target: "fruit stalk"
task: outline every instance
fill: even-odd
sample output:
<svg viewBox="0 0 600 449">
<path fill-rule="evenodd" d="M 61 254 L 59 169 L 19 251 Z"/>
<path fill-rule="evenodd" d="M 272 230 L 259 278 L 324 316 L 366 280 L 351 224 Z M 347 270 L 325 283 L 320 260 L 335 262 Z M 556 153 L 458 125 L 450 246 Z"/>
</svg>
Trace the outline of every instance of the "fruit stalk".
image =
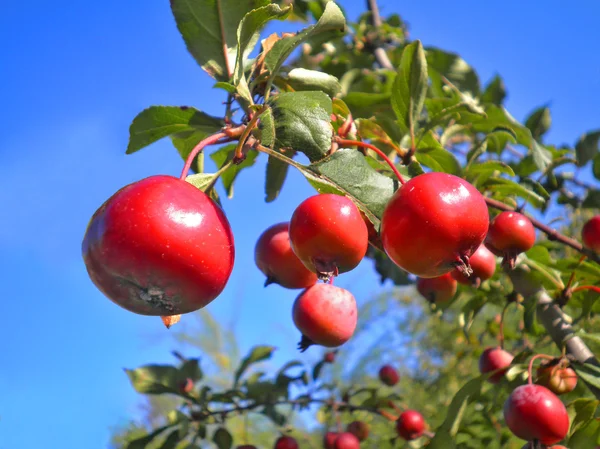
<svg viewBox="0 0 600 449">
<path fill-rule="evenodd" d="M 551 356 L 550 356 L 543 354 L 537 354 L 531 358 L 528 367 L 528 382 L 529 384 L 533 384 L 533 365 L 535 360 L 542 358 L 547 360 L 551 360 L 555 359 Z"/>
<path fill-rule="evenodd" d="M 573 293 L 580 291 L 587 290 L 591 290 L 595 292 L 600 294 L 600 287 L 587 285 L 583 285 L 585 286 L 580 286 L 573 289 L 572 290 Z"/>
<path fill-rule="evenodd" d="M 207 146 L 219 143 L 223 143 L 230 140 L 230 138 L 224 132 L 220 132 L 209 136 L 198 143 L 192 150 L 188 156 L 185 163 L 180 176 L 180 180 L 185 180 L 188 174 L 191 167 L 193 161 L 198 154 Z M 226 139 L 225 141 L 219 142 L 222 139 Z"/>
<path fill-rule="evenodd" d="M 252 131 L 256 126 L 261 115 L 268 109 L 264 106 L 254 114 L 246 127 L 243 131 L 240 138 L 237 146 L 235 150 L 234 160 L 241 162 L 245 157 L 242 152 L 243 147 L 250 136 Z"/>
<path fill-rule="evenodd" d="M 340 145 L 353 146 L 357 146 L 370 149 L 377 153 L 389 166 L 392 171 L 401 184 L 405 183 L 404 179 L 395 166 L 393 162 L 389 159 L 385 153 L 378 148 L 371 144 L 365 142 L 338 138 L 334 140 Z"/>
</svg>

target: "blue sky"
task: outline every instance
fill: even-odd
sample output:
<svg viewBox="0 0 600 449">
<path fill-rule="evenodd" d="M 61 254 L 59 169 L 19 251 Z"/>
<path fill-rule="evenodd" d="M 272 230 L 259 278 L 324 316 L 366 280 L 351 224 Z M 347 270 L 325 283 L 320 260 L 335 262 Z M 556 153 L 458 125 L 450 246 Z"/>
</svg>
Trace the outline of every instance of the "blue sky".
<svg viewBox="0 0 600 449">
<path fill-rule="evenodd" d="M 110 428 L 135 414 L 138 397 L 131 389 L 121 368 L 168 360 L 172 343 L 159 320 L 130 314 L 105 299 L 88 280 L 80 253 L 81 240 L 90 216 L 101 203 L 121 186 L 154 173 L 178 174 L 182 163 L 167 140 L 134 155 L 125 157 L 129 123 L 137 113 L 151 104 L 192 105 L 218 115 L 223 98 L 211 90 L 212 81 L 196 66 L 179 37 L 166 0 L 73 2 L 67 7 L 40 0 L 5 2 L 0 8 L 0 39 L 2 43 L 0 165 L 0 243 L 4 317 L 0 332 L 0 449 L 106 447 Z M 411 36 L 426 43 L 458 52 L 475 67 L 485 82 L 496 72 L 503 74 L 509 93 L 507 105 L 511 113 L 522 120 L 534 107 L 550 102 L 554 121 L 548 141 L 572 144 L 584 130 L 600 127 L 600 68 L 594 36 L 600 3 L 547 1 L 541 9 L 535 2 L 507 1 L 499 3 L 467 1 L 452 5 L 442 1 L 403 2 L 380 0 L 381 13 L 400 12 L 411 25 Z M 278 202 L 265 205 L 263 192 L 264 160 L 240 176 L 234 199 L 224 204 L 236 237 L 236 266 L 226 291 L 209 308 L 223 323 L 234 323 L 244 349 L 267 341 L 279 346 L 278 361 L 292 356 L 297 333 L 291 324 L 290 307 L 296 293 L 273 287 L 263 290 L 262 279 L 252 261 L 255 238 L 270 224 L 288 219 L 296 205 L 312 192 L 300 175 L 292 174 Z M 360 302 L 379 289 L 368 261 L 355 271 L 342 277 L 337 284 L 351 288 Z M 354 18 L 365 2 L 345 0 L 341 2 Z M 317 355 L 308 351 L 305 361 Z"/>
</svg>

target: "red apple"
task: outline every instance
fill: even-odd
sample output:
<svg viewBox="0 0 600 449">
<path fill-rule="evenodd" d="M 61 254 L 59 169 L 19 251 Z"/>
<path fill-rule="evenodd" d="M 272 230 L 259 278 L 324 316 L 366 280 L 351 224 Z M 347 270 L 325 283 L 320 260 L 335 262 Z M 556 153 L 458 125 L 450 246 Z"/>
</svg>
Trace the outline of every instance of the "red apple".
<svg viewBox="0 0 600 449">
<path fill-rule="evenodd" d="M 498 370 L 495 374 L 488 378 L 488 382 L 495 384 L 499 383 L 505 374 L 513 360 L 514 356 L 508 352 L 498 347 L 494 348 L 490 347 L 485 350 L 481 355 L 479 361 L 479 369 L 482 375 L 483 374 Z"/>
<path fill-rule="evenodd" d="M 124 187 L 107 200 L 94 214 L 86 232 L 82 246 L 82 252 L 89 276 L 97 287 L 111 300 L 122 307 L 137 314 L 160 316 L 188 313 L 206 306 L 222 292 L 233 269 L 234 257 L 234 241 L 230 226 L 222 210 L 204 193 L 185 181 L 169 176 L 152 176 Z"/>
</svg>

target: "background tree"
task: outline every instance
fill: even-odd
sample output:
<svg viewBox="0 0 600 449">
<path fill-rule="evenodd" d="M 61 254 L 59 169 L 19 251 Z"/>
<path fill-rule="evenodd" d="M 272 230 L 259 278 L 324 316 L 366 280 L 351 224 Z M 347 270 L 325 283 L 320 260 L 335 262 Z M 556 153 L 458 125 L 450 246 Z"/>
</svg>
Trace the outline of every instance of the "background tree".
<svg viewBox="0 0 600 449">
<path fill-rule="evenodd" d="M 431 171 L 460 175 L 483 192 L 493 217 L 501 211 L 525 211 L 538 231 L 535 246 L 516 258 L 514 271 L 507 265 L 477 287 L 460 285 L 452 302 L 420 301 L 410 286 L 370 301 L 361 311 L 359 329 L 326 371 L 321 362 L 311 368 L 295 362 L 266 377 L 253 365 L 268 358 L 273 348 L 262 345 L 241 359 L 233 341 L 203 317 L 217 337 L 209 342 L 195 341 L 217 374 L 215 380 L 203 375 L 195 360 L 181 357 L 177 366 L 151 366 L 129 372 L 134 387 L 142 393 L 175 395 L 164 402 L 152 401 L 144 428 L 134 428 L 114 441 L 132 447 L 184 447 L 214 443 L 221 448 L 247 440 L 259 446 L 272 444 L 275 432 L 262 433 L 265 416 L 279 429 L 288 424 L 295 428 L 292 434 L 319 447 L 323 431 L 309 421 L 305 424 L 287 416 L 291 410 L 319 409 L 316 416 L 321 425 L 360 419 L 368 421 L 373 430 L 362 446 L 387 448 L 402 443 L 389 419 L 405 408 L 420 410 L 433 431 L 408 444 L 415 447 L 520 447 L 524 442 L 514 437 L 503 422 L 502 406 L 508 394 L 527 379 L 527 363 L 534 354 L 566 355 L 583 382 L 563 397 L 570 410 L 569 448 L 593 447 L 600 435 L 596 412 L 600 385 L 596 360 L 592 354 L 597 345 L 598 255 L 575 239 L 598 206 L 598 189 L 591 176 L 600 177 L 599 131 L 589 132 L 573 145 L 552 145 L 543 138 L 552 124 L 548 107 L 537 108 L 522 125 L 502 106 L 506 93 L 499 75 L 483 88 L 474 69 L 456 54 L 409 40 L 405 23 L 395 14 L 382 22 L 373 2 L 368 2 L 371 12 L 346 27 L 342 11 L 332 2 L 287 2 L 279 6 L 250 4 L 227 10 L 227 2 L 213 4 L 199 0 L 193 3 L 172 1 L 172 10 L 190 52 L 229 97 L 223 118 L 211 117 L 193 108 L 151 107 L 133 121 L 128 153 L 169 135 L 189 168 L 198 172 L 185 178 L 218 201 L 213 186 L 219 177 L 229 190 L 240 170 L 250 167 L 261 152 L 269 155 L 265 187 L 267 201 L 276 200 L 290 165 L 301 171 L 319 192 L 341 193 L 353 199 L 372 226 L 369 254 L 383 282 L 389 279 L 399 286 L 413 285 L 415 278 L 395 266 L 384 253 L 377 233 L 384 206 L 402 181 Z M 516 356 L 501 383 L 491 385 L 477 374 L 477 361 L 486 347 L 500 344 Z M 260 28 L 273 19 L 312 20 L 317 22 L 296 35 L 266 37 L 257 59 L 246 58 Z M 402 367 L 401 384 L 385 388 L 367 374 L 386 359 Z M 222 168 L 215 174 L 203 172 L 202 157 L 195 158 L 206 145 L 235 139 L 209 156 Z M 216 46 L 202 30 L 214 26 L 224 41 Z M 222 20 L 207 24 L 202 17 L 215 12 Z M 197 383 L 191 391 L 181 390 L 187 378 Z M 561 220 L 560 231 L 549 226 L 553 216 Z M 576 178 L 572 168 L 584 168 Z M 158 426 L 158 431 L 134 439 Z"/>
</svg>

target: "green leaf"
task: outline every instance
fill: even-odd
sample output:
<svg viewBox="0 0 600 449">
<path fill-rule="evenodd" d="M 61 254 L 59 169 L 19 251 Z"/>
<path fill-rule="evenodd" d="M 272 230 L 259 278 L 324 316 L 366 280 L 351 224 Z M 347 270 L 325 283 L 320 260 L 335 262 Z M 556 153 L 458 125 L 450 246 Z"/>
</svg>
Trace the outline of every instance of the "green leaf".
<svg viewBox="0 0 600 449">
<path fill-rule="evenodd" d="M 465 174 L 467 180 L 473 183 L 483 183 L 492 176 L 497 176 L 500 174 L 506 174 L 512 177 L 516 175 L 510 166 L 500 161 L 489 160 L 478 163 L 474 163 L 468 166 Z"/>
<path fill-rule="evenodd" d="M 287 420 L 286 416 L 281 413 L 272 405 L 268 405 L 260 412 L 272 420 L 274 424 L 280 427 L 284 426 L 286 424 Z"/>
<path fill-rule="evenodd" d="M 426 129 L 432 129 L 438 125 L 442 125 L 451 120 L 460 118 L 467 119 L 473 115 L 482 117 L 486 116 L 485 112 L 474 100 L 466 98 L 462 102 L 460 97 L 456 98 L 427 98 L 424 103 L 428 113 L 427 125 Z"/>
<path fill-rule="evenodd" d="M 599 180 L 600 180 L 600 153 L 597 153 L 593 160 L 593 164 L 592 168 L 594 177 Z"/>
<path fill-rule="evenodd" d="M 537 317 L 537 301 L 533 298 L 528 298 L 524 303 L 524 328 L 527 333 L 531 335 L 536 336 L 544 335 L 546 332 L 545 328 L 538 322 Z"/>
<path fill-rule="evenodd" d="M 592 159 L 596 158 L 599 153 L 600 149 L 600 129 L 592 132 L 582 135 L 576 144 L 575 147 L 578 163 L 579 166 L 583 166 Z"/>
<path fill-rule="evenodd" d="M 588 384 L 600 389 L 600 367 L 589 363 L 582 364 L 584 365 L 577 364 L 573 366 L 581 379 Z"/>
<path fill-rule="evenodd" d="M 341 89 L 341 85 L 336 77 L 332 75 L 323 72 L 301 68 L 295 68 L 288 73 L 287 83 L 296 91 L 321 91 L 332 97 L 340 93 Z"/>
<path fill-rule="evenodd" d="M 192 358 L 185 361 L 182 365 L 179 370 L 180 370 L 181 377 L 186 379 L 189 378 L 196 382 L 202 379 L 203 375 L 202 369 L 199 364 L 199 358 Z"/>
<path fill-rule="evenodd" d="M 588 333 L 583 330 L 579 330 L 576 334 L 583 339 L 589 340 L 600 344 L 600 334 L 596 333 L 592 334 Z"/>
<path fill-rule="evenodd" d="M 179 383 L 182 379 L 179 371 L 176 367 L 168 365 L 148 365 L 132 370 L 125 370 L 135 390 L 140 393 L 149 394 L 178 393 L 178 389 Z"/>
<path fill-rule="evenodd" d="M 269 4 L 270 0 L 205 0 L 201 1 L 179 0 L 171 0 L 171 8 L 179 30 L 186 44 L 188 50 L 203 69 L 211 76 L 220 81 L 228 81 L 236 61 L 237 47 L 237 33 L 239 24 L 247 13 L 255 9 L 260 8 Z M 245 57 L 250 53 L 257 41 L 259 35 L 253 34 L 245 49 Z"/>
<path fill-rule="evenodd" d="M 230 449 L 233 443 L 233 439 L 231 435 L 227 429 L 223 427 L 221 427 L 215 431 L 212 441 L 214 442 L 218 449 Z"/>
<path fill-rule="evenodd" d="M 274 130 L 274 149 L 287 150 L 291 149 L 302 152 L 312 161 L 320 160 L 329 150 L 331 146 L 333 130 L 330 119 L 332 111 L 332 103 L 330 98 L 322 92 L 314 91 L 310 92 L 294 92 L 282 93 L 270 99 L 268 103 L 271 107 Z M 267 122 L 263 125 L 261 119 L 261 131 L 265 133 L 271 127 L 266 116 Z M 270 145 L 263 140 L 264 145 Z"/>
<path fill-rule="evenodd" d="M 236 86 L 228 82 L 227 82 L 221 81 L 223 82 L 218 82 L 213 85 L 213 88 L 218 89 L 222 89 L 229 93 L 234 94 L 236 91 Z"/>
<path fill-rule="evenodd" d="M 289 165 L 282 161 L 271 156 L 269 156 L 266 169 L 266 174 L 265 193 L 266 195 L 265 202 L 272 202 L 278 197 L 287 176 Z"/>
<path fill-rule="evenodd" d="M 215 174 L 211 173 L 199 173 L 190 175 L 185 178 L 185 181 L 193 185 L 200 190 L 208 194 L 211 199 L 216 202 L 220 205 L 220 200 L 217 191 L 213 188 L 215 179 Z"/>
<path fill-rule="evenodd" d="M 131 441 L 127 443 L 126 449 L 144 449 L 156 438 L 162 433 L 166 430 L 172 427 L 171 425 L 167 425 L 156 429 L 150 433 L 144 436 Z"/>
<path fill-rule="evenodd" d="M 600 208 L 600 190 L 596 190 L 595 189 L 591 190 L 588 190 L 586 197 L 581 205 L 582 208 L 587 208 L 596 209 Z"/>
<path fill-rule="evenodd" d="M 531 132 L 525 127 L 516 121 L 508 112 L 505 108 L 492 105 L 490 105 L 485 108 L 486 117 L 473 115 L 468 117 L 463 117 L 456 122 L 470 125 L 474 132 L 491 133 L 500 129 L 511 133 L 519 144 L 526 146 L 527 148 L 531 148 L 531 143 L 532 139 Z"/>
<path fill-rule="evenodd" d="M 258 152 L 254 150 L 247 151 L 246 157 L 242 163 L 232 165 L 221 174 L 220 178 L 226 190 L 228 198 L 232 198 L 234 193 L 233 186 L 235 180 L 241 171 L 246 168 L 251 167 L 255 162 L 258 155 Z M 233 159 L 236 144 L 230 144 L 232 145 L 227 145 L 212 153 L 210 157 L 215 162 L 218 167 L 222 167 L 227 163 Z"/>
<path fill-rule="evenodd" d="M 285 364 L 278 372 L 277 377 L 278 377 L 283 374 L 288 370 L 296 367 L 303 366 L 303 363 L 297 360 L 293 360 Z"/>
<path fill-rule="evenodd" d="M 448 431 L 442 430 L 438 430 L 433 438 L 427 446 L 428 449 L 455 449 L 456 445 L 454 441 L 450 435 Z"/>
<path fill-rule="evenodd" d="M 436 171 L 460 175 L 462 170 L 460 165 L 452 153 L 445 149 L 436 138 L 432 131 L 428 131 L 418 142 L 417 149 L 415 156 L 418 162 Z"/>
<path fill-rule="evenodd" d="M 569 434 L 573 434 L 582 427 L 586 425 L 594 418 L 596 410 L 600 404 L 599 400 L 587 398 L 579 398 L 570 403 L 567 408 L 569 415 L 571 424 Z"/>
<path fill-rule="evenodd" d="M 161 106 L 152 106 L 139 113 L 134 119 L 129 129 L 130 136 L 126 153 L 131 154 L 167 136 L 183 132 L 198 132 L 205 136 L 217 132 L 224 126 L 224 122 L 203 112 L 191 107 Z"/>
<path fill-rule="evenodd" d="M 237 386 L 240 379 L 249 366 L 253 364 L 270 358 L 275 348 L 271 346 L 256 346 L 251 350 L 250 354 L 243 359 L 235 374 L 234 386 Z"/>
<path fill-rule="evenodd" d="M 506 91 L 504 83 L 502 79 L 499 75 L 495 75 L 485 89 L 481 97 L 482 102 L 495 104 L 500 107 L 506 97 Z"/>
<path fill-rule="evenodd" d="M 551 165 L 553 160 L 551 152 L 535 140 L 532 140 L 531 145 L 531 151 L 534 163 L 538 170 L 544 171 Z"/>
<path fill-rule="evenodd" d="M 296 48 L 303 42 L 318 35 L 324 41 L 339 35 L 345 30 L 345 18 L 342 12 L 334 2 L 328 2 L 323 13 L 317 23 L 306 28 L 302 31 L 292 36 L 281 39 L 275 43 L 265 58 L 265 64 L 271 73 L 270 80 L 276 75 L 285 61 L 293 51 Z"/>
<path fill-rule="evenodd" d="M 531 132 L 534 139 L 538 140 L 550 129 L 552 121 L 551 119 L 550 110 L 547 106 L 543 106 L 536 109 L 529 115 L 525 121 L 525 125 Z"/>
<path fill-rule="evenodd" d="M 202 140 L 207 137 L 207 134 L 201 131 L 186 131 L 177 133 L 170 136 L 172 142 L 182 159 L 186 161 L 188 156 L 197 144 Z M 196 157 L 191 166 L 191 168 L 194 172 L 199 173 L 203 172 L 204 153 L 200 152 Z"/>
<path fill-rule="evenodd" d="M 215 174 L 211 173 L 199 173 L 190 175 L 185 178 L 185 181 L 193 185 L 201 191 L 206 192 L 207 188 L 212 185 L 215 178 Z"/>
<path fill-rule="evenodd" d="M 588 424 L 581 427 L 573 434 L 569 440 L 569 449 L 591 449 L 590 443 L 593 444 L 597 444 L 600 440 L 600 421 L 596 420 L 591 420 Z"/>
<path fill-rule="evenodd" d="M 395 191 L 395 182 L 390 178 L 375 171 L 369 164 L 361 153 L 352 149 L 339 149 L 331 155 L 316 163 L 312 164 L 308 167 L 314 176 L 307 179 L 315 186 L 319 192 L 342 193 L 347 194 L 377 227 L 387 203 Z M 333 187 L 333 192 L 327 189 L 327 185 Z M 325 180 L 326 184 L 318 183 Z M 308 175 L 304 170 L 303 174 Z M 313 179 L 316 174 L 317 179 Z"/>
<path fill-rule="evenodd" d="M 259 32 L 265 24 L 274 19 L 283 20 L 288 16 L 293 7 L 289 6 L 282 9 L 276 4 L 269 4 L 253 10 L 245 15 L 239 24 L 237 31 L 237 52 L 236 63 L 233 78 L 233 82 L 236 86 L 244 77 L 244 55 L 248 49 L 252 50 L 257 40 Z"/>
<path fill-rule="evenodd" d="M 427 83 L 428 79 L 427 66 L 427 62 L 421 41 L 417 40 L 404 48 L 395 81 L 392 90 L 391 103 L 398 120 L 400 127 L 406 134 L 409 130 L 414 133 L 415 127 L 422 111 L 427 91 Z"/>
<path fill-rule="evenodd" d="M 357 119 L 355 123 L 357 127 L 357 131 L 362 139 L 375 140 L 385 143 L 391 143 L 392 139 L 381 126 L 371 119 L 366 119 Z"/>
<path fill-rule="evenodd" d="M 475 395 L 479 394 L 484 380 L 489 376 L 483 375 L 469 381 L 458 391 L 452 400 L 448 408 L 445 420 L 436 432 L 436 435 L 440 430 L 446 432 L 449 436 L 454 437 L 458 431 L 466 407 L 470 398 Z"/>
<path fill-rule="evenodd" d="M 546 199 L 541 195 L 520 184 L 508 179 L 496 177 L 491 177 L 481 186 L 486 190 L 505 196 L 515 195 L 524 199 L 536 207 L 541 207 L 545 205 Z"/>
<path fill-rule="evenodd" d="M 175 430 L 169 434 L 165 440 L 159 447 L 159 449 L 175 449 L 180 441 L 181 441 L 181 438 L 179 430 Z"/>
<path fill-rule="evenodd" d="M 441 76 L 443 76 L 448 80 L 462 92 L 469 92 L 473 96 L 478 96 L 480 88 L 478 76 L 473 68 L 457 54 L 448 52 L 429 46 L 426 50 L 427 63 L 429 68 L 429 75 L 432 81 L 432 85 L 435 95 L 439 97 L 445 96 Z"/>
<path fill-rule="evenodd" d="M 326 361 L 322 360 L 320 361 L 314 365 L 312 373 L 312 377 L 313 381 L 319 380 L 318 379 L 319 377 L 323 367 L 324 367 Z"/>
</svg>

